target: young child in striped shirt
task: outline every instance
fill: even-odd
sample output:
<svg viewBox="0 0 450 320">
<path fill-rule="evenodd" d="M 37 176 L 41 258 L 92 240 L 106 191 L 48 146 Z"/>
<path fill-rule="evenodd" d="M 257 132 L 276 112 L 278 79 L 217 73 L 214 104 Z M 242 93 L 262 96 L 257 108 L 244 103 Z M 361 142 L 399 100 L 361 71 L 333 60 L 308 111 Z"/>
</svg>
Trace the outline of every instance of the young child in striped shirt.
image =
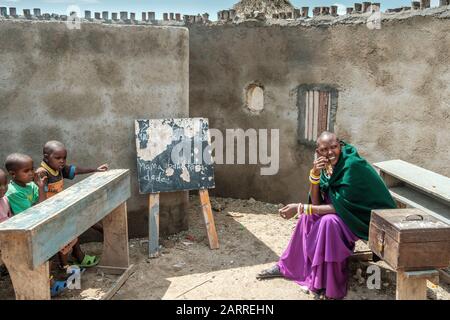
<svg viewBox="0 0 450 320">
<path fill-rule="evenodd" d="M 67 150 L 64 145 L 64 144 L 58 141 L 49 141 L 44 145 L 43 152 L 43 160 L 40 167 L 37 171 L 39 175 L 47 177 L 45 189 L 47 199 L 56 195 L 64 189 L 64 179 L 74 179 L 76 175 L 97 172 L 103 172 L 108 170 L 108 165 L 104 164 L 97 168 L 84 168 L 67 164 Z M 98 257 L 85 254 L 81 248 L 78 238 L 76 238 L 60 250 L 59 256 L 61 267 L 65 268 L 69 266 L 68 260 L 70 251 L 72 252 L 72 256 L 81 267 L 92 267 L 97 265 L 99 261 Z M 102 228 L 100 224 L 96 224 L 93 228 L 102 233 Z"/>
</svg>

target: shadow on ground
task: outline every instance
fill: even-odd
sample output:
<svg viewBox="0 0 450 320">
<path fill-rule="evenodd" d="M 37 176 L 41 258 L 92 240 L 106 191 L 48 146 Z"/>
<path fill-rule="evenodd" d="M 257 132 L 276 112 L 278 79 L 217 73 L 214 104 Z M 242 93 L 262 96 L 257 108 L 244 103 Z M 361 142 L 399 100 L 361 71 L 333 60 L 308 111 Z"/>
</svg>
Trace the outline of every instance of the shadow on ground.
<svg viewBox="0 0 450 320">
<path fill-rule="evenodd" d="M 255 277 L 258 272 L 274 264 L 285 249 L 298 220 L 293 219 L 288 221 L 281 219 L 278 214 L 279 206 L 255 201 L 218 198 L 211 198 L 220 246 L 220 250 L 210 250 L 198 196 L 191 196 L 188 211 L 190 229 L 186 231 L 160 240 L 162 246 L 162 256 L 156 259 L 148 259 L 148 239 L 130 239 L 130 262 L 136 265 L 135 271 L 112 299 L 131 299 L 154 300 L 165 299 L 220 300 L 285 300 L 313 300 L 314 296 L 307 294 L 296 283 L 283 279 L 275 279 L 268 281 L 258 281 Z M 349 265 L 349 289 L 346 300 L 395 300 L 395 273 L 383 262 L 370 262 L 352 261 Z M 106 275 L 92 269 L 82 275 L 82 289 L 66 291 L 59 299 L 99 299 L 117 282 L 118 276 Z M 448 300 L 450 295 L 448 286 L 429 286 L 428 298 Z M 371 264 L 379 267 L 381 279 L 379 289 L 369 289 L 368 284 L 371 274 L 366 272 Z M 2 277 L 0 281 L 0 299 L 14 299 L 14 294 L 9 277 Z M 82 245 L 85 253 L 101 255 L 102 243 L 88 243 Z M 356 251 L 364 251 L 368 249 L 363 242 L 358 242 Z"/>
</svg>

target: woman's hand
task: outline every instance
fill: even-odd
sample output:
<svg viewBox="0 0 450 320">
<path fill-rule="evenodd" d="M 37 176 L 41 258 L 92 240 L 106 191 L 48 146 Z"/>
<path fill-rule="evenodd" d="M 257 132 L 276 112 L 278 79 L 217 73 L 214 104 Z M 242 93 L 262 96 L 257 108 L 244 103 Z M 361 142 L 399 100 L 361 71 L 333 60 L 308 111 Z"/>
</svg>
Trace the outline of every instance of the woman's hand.
<svg viewBox="0 0 450 320">
<path fill-rule="evenodd" d="M 285 219 L 288 220 L 295 216 L 297 212 L 299 205 L 299 204 L 289 204 L 279 210 L 280 216 Z M 300 204 L 300 208 L 301 212 L 303 212 L 303 204 Z"/>
<path fill-rule="evenodd" d="M 95 170 L 98 172 L 106 172 L 109 168 L 108 164 L 104 164 L 100 166 Z"/>
<path fill-rule="evenodd" d="M 325 169 L 329 161 L 326 157 L 320 156 L 322 157 L 320 157 L 314 161 L 312 170 L 315 176 L 320 176 L 320 174 L 321 170 Z"/>
</svg>

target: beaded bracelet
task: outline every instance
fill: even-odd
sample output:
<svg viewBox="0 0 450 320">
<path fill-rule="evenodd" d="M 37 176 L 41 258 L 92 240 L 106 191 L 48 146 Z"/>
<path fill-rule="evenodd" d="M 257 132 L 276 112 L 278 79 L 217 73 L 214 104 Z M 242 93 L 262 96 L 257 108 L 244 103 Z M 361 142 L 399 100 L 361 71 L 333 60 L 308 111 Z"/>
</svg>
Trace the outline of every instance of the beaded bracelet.
<svg viewBox="0 0 450 320">
<path fill-rule="evenodd" d="M 313 215 L 312 208 L 313 210 L 313 205 L 311 204 L 309 204 L 307 210 L 306 215 L 312 216 Z"/>
<path fill-rule="evenodd" d="M 310 176 L 314 178 L 319 179 L 320 177 L 320 175 L 318 176 L 313 173 L 313 170 L 310 171 Z"/>
</svg>

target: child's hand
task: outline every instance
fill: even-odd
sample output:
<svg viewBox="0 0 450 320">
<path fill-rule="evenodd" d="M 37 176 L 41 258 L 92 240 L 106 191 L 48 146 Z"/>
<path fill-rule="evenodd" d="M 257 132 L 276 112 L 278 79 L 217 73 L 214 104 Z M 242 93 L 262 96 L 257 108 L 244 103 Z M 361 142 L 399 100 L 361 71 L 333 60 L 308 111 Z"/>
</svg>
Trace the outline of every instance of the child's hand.
<svg viewBox="0 0 450 320">
<path fill-rule="evenodd" d="M 45 185 L 48 178 L 42 171 L 36 171 L 34 175 L 34 181 L 36 185 L 40 188 L 44 188 Z"/>
<path fill-rule="evenodd" d="M 101 166 L 97 168 L 97 172 L 104 172 L 108 170 L 109 168 L 108 164 L 105 164 L 101 165 Z"/>
</svg>

